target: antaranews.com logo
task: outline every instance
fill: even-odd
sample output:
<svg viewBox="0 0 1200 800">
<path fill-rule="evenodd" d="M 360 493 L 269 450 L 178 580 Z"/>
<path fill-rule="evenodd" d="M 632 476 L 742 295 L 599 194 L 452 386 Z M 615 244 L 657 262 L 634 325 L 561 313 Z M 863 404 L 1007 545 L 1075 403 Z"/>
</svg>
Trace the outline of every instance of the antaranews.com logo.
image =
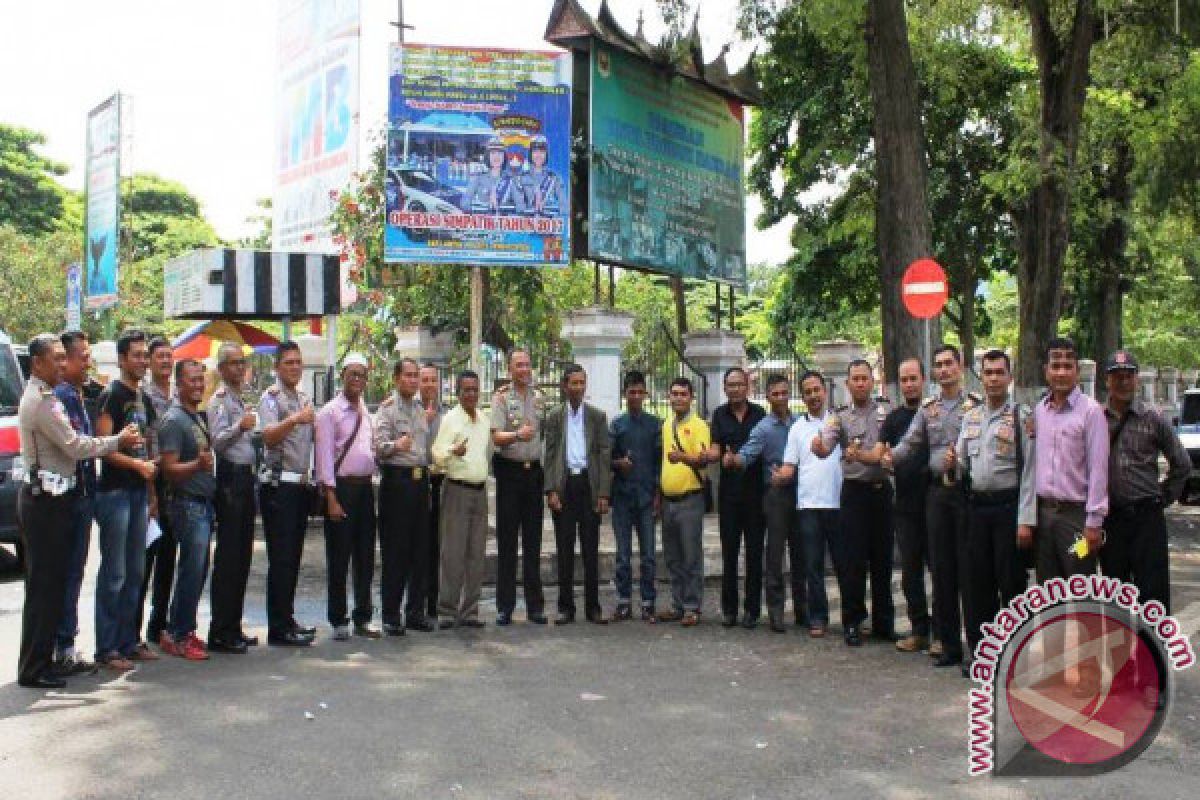
<svg viewBox="0 0 1200 800">
<path fill-rule="evenodd" d="M 982 631 L 969 676 L 979 685 L 969 691 L 969 774 L 978 775 L 989 772 L 998 776 L 1083 776 L 1112 771 L 1133 760 L 1149 746 L 1163 725 L 1173 694 L 1174 673 L 1195 664 L 1194 649 L 1178 623 L 1157 600 L 1139 604 L 1139 589 L 1115 578 L 1097 575 L 1076 575 L 1033 586 L 1012 600 Z"/>
</svg>

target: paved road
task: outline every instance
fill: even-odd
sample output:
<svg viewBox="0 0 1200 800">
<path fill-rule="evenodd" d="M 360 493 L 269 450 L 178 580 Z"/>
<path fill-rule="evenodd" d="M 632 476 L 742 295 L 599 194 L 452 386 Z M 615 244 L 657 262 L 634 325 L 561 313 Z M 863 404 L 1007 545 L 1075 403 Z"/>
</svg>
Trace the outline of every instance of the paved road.
<svg viewBox="0 0 1200 800">
<path fill-rule="evenodd" d="M 697 629 L 638 623 L 539 628 L 531 625 L 410 635 L 400 639 L 335 643 L 325 637 L 308 652 L 260 648 L 246 656 L 216 656 L 205 665 L 165 659 L 119 679 L 104 675 L 74 681 L 68 692 L 43 694 L 18 688 L 12 680 L 19 629 L 20 582 L 0 583 L 0 784 L 6 797 L 52 798 L 331 797 L 538 798 L 1049 797 L 1194 797 L 1200 770 L 1200 669 L 1183 673 L 1175 706 L 1157 742 L 1140 759 L 1117 773 L 1083 781 L 971 779 L 966 775 L 966 683 L 956 672 L 933 670 L 924 655 L 905 656 L 880 643 L 851 651 L 835 636 L 817 642 L 802 634 L 722 629 L 709 618 Z M 1176 606 L 1194 636 L 1200 625 L 1200 546 L 1191 518 L 1175 521 L 1172 561 Z M 318 622 L 323 614 L 321 539 L 310 537 L 303 579 L 306 618 Z M 248 608 L 250 628 L 263 635 L 263 552 L 257 555 Z M 83 608 L 84 644 L 91 645 L 90 591 L 96 560 L 93 552 Z"/>
</svg>

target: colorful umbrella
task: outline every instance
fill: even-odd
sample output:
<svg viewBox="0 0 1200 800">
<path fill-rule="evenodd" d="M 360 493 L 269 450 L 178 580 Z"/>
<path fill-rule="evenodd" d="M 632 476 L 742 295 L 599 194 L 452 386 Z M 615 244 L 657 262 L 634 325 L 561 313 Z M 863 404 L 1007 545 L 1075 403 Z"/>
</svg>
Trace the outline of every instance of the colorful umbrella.
<svg viewBox="0 0 1200 800">
<path fill-rule="evenodd" d="M 275 337 L 249 324 L 228 320 L 216 320 L 198 323 L 175 339 L 173 346 L 175 358 L 189 358 L 204 359 L 216 356 L 221 344 L 228 342 L 241 344 L 245 353 L 272 353 L 279 342 Z"/>
</svg>

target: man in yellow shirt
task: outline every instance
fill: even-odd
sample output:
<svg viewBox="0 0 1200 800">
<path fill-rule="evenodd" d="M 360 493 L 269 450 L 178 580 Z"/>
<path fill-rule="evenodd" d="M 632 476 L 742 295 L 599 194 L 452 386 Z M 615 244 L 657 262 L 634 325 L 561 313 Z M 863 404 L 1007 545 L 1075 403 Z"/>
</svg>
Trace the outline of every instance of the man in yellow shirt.
<svg viewBox="0 0 1200 800">
<path fill-rule="evenodd" d="M 477 614 L 484 567 L 487 526 L 487 500 L 486 483 L 492 446 L 490 418 L 478 410 L 480 383 L 478 375 L 470 370 L 459 373 L 455 387 L 459 404 L 445 414 L 432 448 L 434 463 L 445 472 L 442 502 L 440 566 L 438 612 L 442 629 L 458 626 L 473 628 L 484 627 Z"/>
<path fill-rule="evenodd" d="M 685 626 L 695 626 L 700 620 L 703 591 L 703 564 L 704 470 L 709 463 L 710 431 L 705 421 L 691 411 L 695 391 L 689 379 L 680 376 L 670 383 L 669 398 L 672 412 L 664 422 L 662 431 L 663 453 L 660 482 L 663 548 L 671 583 L 673 607 L 658 614 L 661 621 L 680 621 Z"/>
</svg>

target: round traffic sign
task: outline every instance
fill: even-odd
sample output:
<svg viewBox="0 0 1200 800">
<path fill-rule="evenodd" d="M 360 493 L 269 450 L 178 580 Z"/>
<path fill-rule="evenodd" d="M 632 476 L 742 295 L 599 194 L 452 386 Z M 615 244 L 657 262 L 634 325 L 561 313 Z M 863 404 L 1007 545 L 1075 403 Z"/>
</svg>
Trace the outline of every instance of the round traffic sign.
<svg viewBox="0 0 1200 800">
<path fill-rule="evenodd" d="M 927 319 L 939 316 L 948 297 L 948 286 L 945 273 L 938 263 L 932 259 L 925 258 L 913 262 L 906 270 L 902 278 L 901 291 L 903 304 L 910 314 L 919 319 Z"/>
</svg>

